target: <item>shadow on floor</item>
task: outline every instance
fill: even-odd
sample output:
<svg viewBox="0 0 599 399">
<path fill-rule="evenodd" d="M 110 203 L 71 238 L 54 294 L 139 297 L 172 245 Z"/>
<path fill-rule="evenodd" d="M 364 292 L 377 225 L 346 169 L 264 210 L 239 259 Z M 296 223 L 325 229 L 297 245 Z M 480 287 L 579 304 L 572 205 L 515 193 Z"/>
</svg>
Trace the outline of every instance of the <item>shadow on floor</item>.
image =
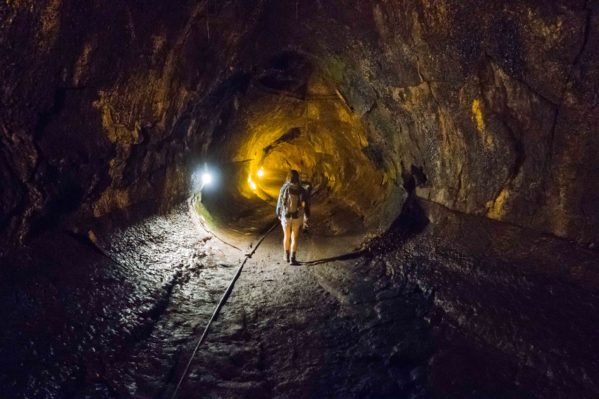
<svg viewBox="0 0 599 399">
<path fill-rule="evenodd" d="M 310 261 L 298 262 L 298 266 L 314 266 L 330 262 L 337 261 L 343 261 L 345 260 L 356 259 L 365 255 L 369 251 L 365 250 L 359 250 L 340 255 L 323 258 Z"/>
</svg>

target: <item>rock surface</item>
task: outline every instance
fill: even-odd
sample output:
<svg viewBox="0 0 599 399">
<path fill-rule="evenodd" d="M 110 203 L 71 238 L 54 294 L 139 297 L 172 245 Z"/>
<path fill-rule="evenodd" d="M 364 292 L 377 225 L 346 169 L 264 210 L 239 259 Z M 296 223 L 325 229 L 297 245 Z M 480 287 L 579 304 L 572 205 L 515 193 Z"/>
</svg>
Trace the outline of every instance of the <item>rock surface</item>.
<svg viewBox="0 0 599 399">
<path fill-rule="evenodd" d="M 193 165 L 214 156 L 244 120 L 255 125 L 286 100 L 256 95 L 249 86 L 263 84 L 296 94 L 306 90 L 296 78 L 314 70 L 349 108 L 349 118 L 363 126 L 364 137 L 351 138 L 360 184 L 386 193 L 365 217 L 384 214 L 389 222 L 397 215 L 406 196 L 401 194 L 403 182 L 415 179 L 419 196 L 465 213 L 481 215 L 592 244 L 599 239 L 597 143 L 598 41 L 599 15 L 594 1 L 513 1 L 509 2 L 429 1 L 319 1 L 192 2 L 104 5 L 66 0 L 24 1 L 9 1 L 0 8 L 2 93 L 0 172 L 2 178 L 0 226 L 3 244 L 17 244 L 29 235 L 60 225 L 83 226 L 83 221 L 138 204 L 163 209 L 186 192 Z M 314 176 L 325 176 L 334 187 L 330 165 L 344 165 L 343 154 L 335 155 L 334 144 L 323 144 L 332 161 L 319 161 Z M 306 58 L 306 69 L 274 71 L 272 61 L 290 52 Z M 248 121 L 240 104 L 252 104 L 257 113 Z M 290 149 L 290 165 L 301 165 L 300 152 Z M 293 124 L 288 114 L 276 129 Z M 347 202 L 363 208 L 363 197 Z M 311 106 L 300 98 L 301 108 Z M 377 170 L 366 173 L 373 164 Z"/>
<path fill-rule="evenodd" d="M 70 235 L 41 237 L 10 260 L 11 268 L 4 268 L 0 285 L 1 298 L 5 316 L 0 347 L 0 396 L 8 398 L 124 397 L 160 387 L 160 379 L 166 377 L 182 343 L 193 337 L 196 327 L 207 321 L 243 254 L 238 250 L 233 250 L 197 227 L 182 207 L 163 217 L 154 217 L 105 237 L 100 248 L 83 238 Z"/>
<path fill-rule="evenodd" d="M 0 219 L 2 243 L 14 244 L 39 231 L 104 215 L 113 211 L 141 204 L 154 210 L 164 210 L 185 195 L 194 157 L 209 140 L 210 133 L 200 127 L 207 122 L 204 116 L 218 114 L 219 108 L 213 103 L 197 111 L 231 74 L 261 10 L 260 3 L 227 7 L 216 2 L 180 2 L 173 4 L 155 1 L 138 4 L 129 2 L 109 5 L 65 0 L 31 1 L 6 1 L 0 8 L 0 73 L 3 77 L 0 94 L 0 135 L 2 142 L 0 157 L 0 171 L 2 179 Z M 209 30 L 211 22 L 218 28 Z M 234 30 L 223 27 L 236 26 Z"/>
<path fill-rule="evenodd" d="M 359 252 L 290 269 L 278 264 L 279 237 L 271 236 L 241 279 L 205 349 L 195 361 L 183 391 L 191 397 L 200 391 L 218 397 L 361 397 L 506 398 L 596 398 L 599 394 L 597 343 L 599 209 L 599 110 L 599 8 L 593 0 L 441 1 L 410 0 L 368 1 L 328 0 L 182 1 L 171 4 L 158 0 L 104 4 L 71 0 L 9 0 L 0 5 L 0 306 L 5 312 L 0 347 L 0 396 L 37 398 L 161 396 L 167 393 L 242 253 L 193 230 L 181 210 L 119 231 L 142 215 L 168 210 L 189 192 L 192 173 L 205 161 L 222 168 L 221 185 L 200 196 L 214 222 L 237 232 L 260 232 L 272 219 L 272 204 L 285 170 L 297 166 L 315 186 L 314 255 L 320 260 L 333 235 L 351 232 L 366 238 L 388 231 Z M 272 174 L 252 188 L 252 179 L 262 165 Z"/>
<path fill-rule="evenodd" d="M 461 212 L 481 215 L 588 242 L 597 241 L 599 215 L 596 211 L 599 179 L 597 172 L 597 96 L 599 81 L 598 37 L 599 19 L 597 5 L 591 1 L 560 1 L 548 3 L 534 0 L 507 2 L 447 1 L 327 2 L 315 1 L 300 4 L 294 13 L 284 13 L 290 2 L 279 2 L 280 7 L 271 13 L 273 24 L 283 16 L 288 18 L 279 24 L 287 28 L 281 41 L 314 55 L 317 65 L 329 75 L 354 111 L 361 116 L 368 127 L 370 145 L 383 153 L 388 170 L 394 170 L 398 175 L 409 174 L 415 169 L 421 172 L 419 195 Z"/>
<path fill-rule="evenodd" d="M 575 266 L 568 269 L 560 260 L 575 247 L 561 240 L 531 233 L 521 249 L 522 229 L 483 218 L 462 215 L 430 203 L 424 206 L 432 222 L 420 225 L 416 235 L 404 217 L 388 234 L 357 253 L 347 240 L 306 236 L 302 242 L 298 266 L 289 266 L 280 260 L 280 230 L 275 230 L 249 260 L 235 288 L 192 363 L 178 397 L 193 398 L 379 397 L 450 398 L 594 398 L 599 392 L 596 333 L 598 261 L 592 252 L 577 251 Z M 67 244 L 69 249 L 36 248 L 37 257 L 22 256 L 15 260 L 21 272 L 2 272 L 0 304 L 8 316 L 0 343 L 0 394 L 4 397 L 63 398 L 169 397 L 218 301 L 244 253 L 199 230 L 183 210 L 156 217 L 104 239 L 106 256 L 85 241 L 68 236 L 53 242 Z M 460 235 L 466 226 L 471 235 Z"/>
</svg>

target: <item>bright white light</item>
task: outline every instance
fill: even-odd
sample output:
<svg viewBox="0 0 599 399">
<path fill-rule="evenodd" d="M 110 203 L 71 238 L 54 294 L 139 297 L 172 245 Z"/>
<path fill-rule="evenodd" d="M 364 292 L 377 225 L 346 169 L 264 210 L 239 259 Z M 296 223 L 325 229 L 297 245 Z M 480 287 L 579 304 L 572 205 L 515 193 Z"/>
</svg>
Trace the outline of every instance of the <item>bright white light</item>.
<svg viewBox="0 0 599 399">
<path fill-rule="evenodd" d="M 262 178 L 264 175 L 264 170 L 262 166 L 257 172 L 257 176 L 260 178 Z"/>
<path fill-rule="evenodd" d="M 202 175 L 202 183 L 203 185 L 207 185 L 211 184 L 212 180 L 212 175 L 209 173 L 208 172 L 204 172 Z"/>
</svg>

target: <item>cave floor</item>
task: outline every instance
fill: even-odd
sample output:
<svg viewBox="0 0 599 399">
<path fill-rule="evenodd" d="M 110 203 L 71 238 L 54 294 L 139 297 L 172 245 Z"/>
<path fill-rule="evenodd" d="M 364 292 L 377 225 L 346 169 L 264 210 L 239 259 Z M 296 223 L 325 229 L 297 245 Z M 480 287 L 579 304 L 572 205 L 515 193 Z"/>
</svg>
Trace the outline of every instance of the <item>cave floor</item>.
<svg viewBox="0 0 599 399">
<path fill-rule="evenodd" d="M 412 237 L 389 233 L 368 251 L 354 253 L 356 240 L 332 240 L 306 235 L 299 253 L 300 266 L 289 266 L 282 261 L 279 229 L 274 229 L 247 264 L 233 291 L 195 357 L 178 397 L 185 398 L 409 398 L 490 398 L 593 397 L 597 392 L 596 328 L 599 324 L 594 275 L 581 276 L 565 284 L 550 279 L 561 259 L 551 254 L 574 249 L 571 245 L 551 238 L 519 238 L 522 246 L 505 250 L 502 245 L 515 238 L 515 228 L 480 222 L 453 214 L 444 216 L 443 223 L 433 222 L 424 233 Z M 19 271 L 5 272 L 0 280 L 0 299 L 7 314 L 1 345 L 0 397 L 55 398 L 167 398 L 177 381 L 211 313 L 248 249 L 237 242 L 238 250 L 198 228 L 183 207 L 98 240 L 104 255 L 82 238 L 67 233 L 43 237 L 12 260 Z M 581 251 L 568 255 L 574 264 L 596 267 L 596 253 Z M 458 236 L 457 224 L 471 228 L 478 239 Z M 509 292 L 502 285 L 511 285 L 519 291 Z M 350 256 L 329 259 L 348 252 Z M 499 243 L 495 248 L 485 240 Z"/>
</svg>

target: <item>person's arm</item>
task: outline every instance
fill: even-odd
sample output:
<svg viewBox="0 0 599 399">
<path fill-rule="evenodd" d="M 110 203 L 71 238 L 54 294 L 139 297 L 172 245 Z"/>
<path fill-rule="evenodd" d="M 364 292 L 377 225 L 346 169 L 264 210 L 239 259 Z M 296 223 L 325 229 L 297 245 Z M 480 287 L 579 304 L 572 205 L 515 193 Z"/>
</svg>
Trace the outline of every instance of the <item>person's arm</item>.
<svg viewBox="0 0 599 399">
<path fill-rule="evenodd" d="M 280 219 L 280 212 L 282 205 L 282 200 L 285 187 L 285 183 L 281 188 L 280 193 L 278 198 L 275 212 L 276 216 L 276 217 Z"/>
</svg>

